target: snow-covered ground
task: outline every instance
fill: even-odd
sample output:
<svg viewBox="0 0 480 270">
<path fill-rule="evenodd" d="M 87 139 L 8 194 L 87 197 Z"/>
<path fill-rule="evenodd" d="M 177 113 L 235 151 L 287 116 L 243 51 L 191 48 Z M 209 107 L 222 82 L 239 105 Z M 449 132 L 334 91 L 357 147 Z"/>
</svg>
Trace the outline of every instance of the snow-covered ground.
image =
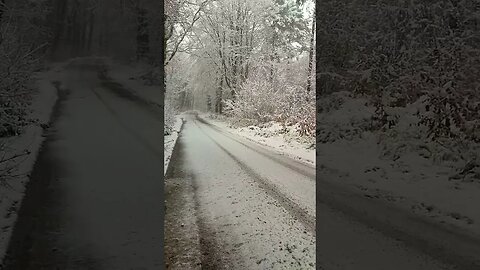
<svg viewBox="0 0 480 270">
<path fill-rule="evenodd" d="M 171 133 L 167 135 L 164 135 L 164 174 L 166 174 L 168 167 L 173 151 L 175 145 L 182 127 L 183 123 L 183 116 L 181 115 L 177 115 L 175 124 L 172 128 Z"/>
<path fill-rule="evenodd" d="M 475 166 L 475 152 L 480 153 L 478 145 L 470 144 L 466 150 L 447 141 L 436 143 L 424 138 L 426 131 L 418 122 L 417 113 L 425 113 L 421 100 L 402 108 L 391 108 L 390 114 L 398 118 L 397 125 L 385 132 L 377 131 L 369 131 L 370 120 L 375 108 L 365 99 L 357 97 L 353 98 L 346 92 L 334 93 L 328 101 L 330 108 L 317 116 L 318 139 L 318 177 L 330 181 L 341 182 L 353 187 L 372 199 L 390 202 L 409 209 L 415 213 L 429 217 L 436 221 L 458 226 L 465 231 L 472 232 L 480 236 L 480 213 L 477 208 L 480 203 L 480 168 Z M 473 163 L 468 164 L 473 158 Z"/>
<path fill-rule="evenodd" d="M 237 127 L 229 118 L 212 114 L 207 114 L 203 113 L 198 115 L 203 119 L 234 134 L 238 135 L 267 147 L 277 152 L 288 156 L 297 160 L 311 165 L 315 165 L 315 138 L 300 137 L 293 126 L 282 127 L 279 123 L 271 122 L 258 126 L 251 125 L 246 127 Z"/>
<path fill-rule="evenodd" d="M 180 169 L 169 172 L 165 182 L 166 204 L 167 208 L 166 217 L 166 259 L 174 269 L 192 269 L 184 265 L 201 258 L 201 267 L 194 268 L 216 269 L 220 265 L 226 269 L 315 269 L 315 194 L 314 169 L 309 166 L 299 166 L 296 171 L 252 149 L 242 140 L 232 140 L 233 135 L 199 121 L 194 113 L 189 114 L 185 113 L 186 122 L 180 139 L 182 144 L 182 157 L 174 155 L 170 165 Z M 298 163 L 284 158 L 283 160 L 294 168 Z M 205 255 L 200 258 L 194 256 L 201 253 Z M 197 247 L 202 251 L 197 253 Z"/>
<path fill-rule="evenodd" d="M 31 109 L 28 117 L 34 120 L 30 125 L 25 128 L 23 133 L 19 136 L 8 138 L 0 139 L 0 142 L 7 146 L 3 151 L 2 156 L 6 158 L 23 153 L 29 153 L 29 154 L 12 160 L 12 162 L 0 164 L 2 166 L 17 166 L 11 173 L 17 177 L 7 179 L 7 186 L 1 185 L 0 190 L 0 261 L 3 259 L 17 216 L 25 190 L 25 186 L 28 182 L 30 174 L 33 168 L 38 153 L 44 140 L 43 133 L 43 127 L 47 127 L 57 98 L 57 91 L 52 82 L 61 79 L 64 64 L 60 64 L 52 65 L 48 71 L 37 73 L 33 79 L 32 86 L 33 92 Z"/>
</svg>

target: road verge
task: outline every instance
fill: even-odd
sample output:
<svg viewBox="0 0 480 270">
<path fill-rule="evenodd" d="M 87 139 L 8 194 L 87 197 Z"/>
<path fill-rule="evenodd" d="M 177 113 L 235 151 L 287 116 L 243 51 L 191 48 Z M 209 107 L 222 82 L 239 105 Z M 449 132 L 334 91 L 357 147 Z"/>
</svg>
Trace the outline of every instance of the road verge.
<svg viewBox="0 0 480 270">
<path fill-rule="evenodd" d="M 21 207 L 26 189 L 30 179 L 30 176 L 47 135 L 47 134 L 55 119 L 55 114 L 60 102 L 60 84 L 61 72 L 65 63 L 51 66 L 47 71 L 36 73 L 32 81 L 32 101 L 28 118 L 33 120 L 29 125 L 25 127 L 21 135 L 9 138 L 0 139 L 7 147 L 1 155 L 7 157 L 12 157 L 16 155 L 21 155 L 21 157 L 13 159 L 11 163 L 3 164 L 3 166 L 15 166 L 14 170 L 10 173 L 16 177 L 7 179 L 6 185 L 0 186 L 0 262 L 4 261 L 6 253 L 17 219 L 17 213 Z"/>
<path fill-rule="evenodd" d="M 164 175 L 166 175 L 171 158 L 177 141 L 180 133 L 182 129 L 184 122 L 182 115 L 177 115 L 176 117 L 176 121 L 172 129 L 170 134 L 166 135 L 164 135 Z"/>
</svg>

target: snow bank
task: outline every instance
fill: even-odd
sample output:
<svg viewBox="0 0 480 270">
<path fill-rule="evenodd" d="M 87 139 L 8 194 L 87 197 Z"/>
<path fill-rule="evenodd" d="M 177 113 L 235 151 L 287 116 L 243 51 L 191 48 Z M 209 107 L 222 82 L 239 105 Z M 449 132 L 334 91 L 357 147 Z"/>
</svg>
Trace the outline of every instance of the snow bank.
<svg viewBox="0 0 480 270">
<path fill-rule="evenodd" d="M 171 157 L 177 140 L 180 132 L 183 125 L 183 118 L 180 114 L 176 116 L 176 121 L 172 129 L 170 134 L 164 136 L 164 174 L 166 174 Z"/>
<path fill-rule="evenodd" d="M 61 74 L 63 64 L 59 64 L 52 67 L 51 71 L 36 73 L 34 80 L 32 99 L 32 103 L 29 114 L 29 118 L 34 120 L 31 124 L 26 127 L 21 135 L 5 139 L 0 139 L 0 143 L 4 143 L 7 147 L 2 155 L 9 157 L 23 153 L 31 153 L 14 160 L 12 163 L 2 165 L 4 166 L 17 166 L 11 174 L 17 177 L 7 178 L 7 186 L 0 185 L 0 261 L 3 260 L 8 244 L 17 216 L 17 212 L 20 208 L 24 193 L 25 187 L 29 180 L 29 176 L 32 170 L 44 139 L 43 134 L 43 127 L 48 127 L 53 108 L 57 100 L 57 91 L 52 82 L 58 80 Z"/>
<path fill-rule="evenodd" d="M 279 123 L 273 121 L 264 124 L 256 125 L 250 125 L 246 127 L 237 127 L 233 124 L 231 119 L 226 117 L 213 114 L 200 114 L 199 117 L 206 119 L 211 123 L 229 132 L 243 137 L 249 140 L 267 147 L 274 151 L 288 156 L 292 158 L 310 165 L 315 165 L 315 138 L 298 135 L 297 127 L 293 125 L 284 127 Z"/>
</svg>

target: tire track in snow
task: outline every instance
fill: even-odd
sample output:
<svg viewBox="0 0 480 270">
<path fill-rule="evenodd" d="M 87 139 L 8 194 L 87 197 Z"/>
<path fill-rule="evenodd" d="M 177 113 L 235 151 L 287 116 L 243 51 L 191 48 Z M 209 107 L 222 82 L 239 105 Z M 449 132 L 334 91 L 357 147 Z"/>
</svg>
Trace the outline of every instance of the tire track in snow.
<svg viewBox="0 0 480 270">
<path fill-rule="evenodd" d="M 267 152 L 267 150 L 261 150 L 245 143 L 224 131 L 220 129 L 216 126 L 206 121 L 197 115 L 196 117 L 199 122 L 208 126 L 213 130 L 214 130 L 228 138 L 254 151 L 259 154 L 284 166 L 294 171 L 307 177 L 312 181 L 316 181 L 316 176 L 315 169 L 311 168 L 304 164 L 299 162 L 292 159 L 288 162 Z M 295 165 L 291 164 L 294 163 Z"/>
<path fill-rule="evenodd" d="M 195 122 L 198 128 L 221 149 L 229 156 L 251 177 L 252 177 L 267 194 L 279 202 L 282 207 L 287 210 L 289 214 L 300 221 L 309 233 L 310 232 L 316 238 L 316 219 L 312 216 L 307 213 L 307 211 L 294 202 L 285 195 L 273 184 L 267 179 L 263 177 L 257 173 L 252 169 L 236 157 L 229 151 L 222 146 L 209 135 Z"/>
<path fill-rule="evenodd" d="M 167 170 L 165 179 L 166 193 L 166 205 L 180 213 L 184 213 L 189 211 L 193 211 L 194 220 L 186 220 L 186 224 L 181 225 L 179 219 L 170 215 L 173 215 L 166 210 L 166 228 L 170 233 L 166 235 L 166 241 L 165 245 L 166 255 L 167 269 L 182 269 L 181 267 L 192 269 L 224 269 L 225 265 L 221 266 L 219 263 L 222 257 L 218 255 L 222 252 L 217 248 L 221 244 L 216 240 L 216 236 L 213 230 L 209 228 L 207 221 L 201 214 L 198 187 L 198 182 L 194 174 L 188 171 L 188 168 L 184 167 L 185 162 L 183 154 L 184 149 L 181 138 L 179 137 L 173 151 L 171 160 L 172 164 Z M 186 206 L 184 201 L 180 201 L 182 197 L 192 198 L 193 206 Z M 194 244 L 190 243 L 190 250 L 178 250 L 178 245 L 185 248 L 185 243 L 193 240 Z M 192 226 L 194 227 L 191 231 L 182 233 L 185 226 Z M 178 181 L 177 186 L 177 191 L 173 185 L 173 181 Z M 228 269 L 234 269 L 234 265 L 228 265 Z M 198 258 L 194 256 L 198 253 L 200 253 Z M 189 265 L 185 265 L 186 260 L 188 260 Z M 177 228 L 174 232 L 171 228 Z M 178 192 L 175 194 L 169 194 L 173 192 Z M 196 263 L 197 259 L 201 262 Z"/>
</svg>

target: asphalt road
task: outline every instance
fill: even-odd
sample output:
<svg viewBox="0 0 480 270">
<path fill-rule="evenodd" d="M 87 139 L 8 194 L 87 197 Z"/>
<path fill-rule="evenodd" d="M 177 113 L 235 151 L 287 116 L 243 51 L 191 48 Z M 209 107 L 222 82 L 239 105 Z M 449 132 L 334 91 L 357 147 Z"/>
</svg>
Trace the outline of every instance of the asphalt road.
<svg viewBox="0 0 480 270">
<path fill-rule="evenodd" d="M 300 269 L 351 270 L 416 269 L 420 270 L 459 269 L 478 269 L 477 265 L 455 253 L 455 248 L 462 247 L 466 256 L 475 254 L 475 249 L 468 250 L 472 245 L 457 235 L 417 219 L 410 214 L 364 197 L 329 181 L 315 180 L 315 170 L 224 130 L 193 114 L 185 115 L 185 122 L 166 175 L 166 261 L 169 269 Z M 438 239 L 444 244 L 425 242 L 425 236 Z"/>
<path fill-rule="evenodd" d="M 198 120 L 195 115 L 187 115 L 183 130 L 178 140 L 166 176 L 166 259 L 169 269 L 201 268 L 206 269 L 315 269 L 315 194 L 314 169 L 300 164 L 293 164 L 299 167 L 298 172 L 278 164 L 278 161 L 265 157 L 271 153 L 259 153 L 259 148 L 251 149 Z"/>
<path fill-rule="evenodd" d="M 101 63 L 86 59 L 74 61 L 66 68 L 65 77 L 60 86 L 61 101 L 55 109 L 54 124 L 49 128 L 46 140 L 34 168 L 4 262 L 4 269 L 60 270 L 79 269 L 161 269 L 163 265 L 163 193 L 163 139 L 161 114 L 150 106 L 129 95 L 127 91 L 117 84 L 99 78 L 99 71 L 103 68 Z"/>
</svg>

